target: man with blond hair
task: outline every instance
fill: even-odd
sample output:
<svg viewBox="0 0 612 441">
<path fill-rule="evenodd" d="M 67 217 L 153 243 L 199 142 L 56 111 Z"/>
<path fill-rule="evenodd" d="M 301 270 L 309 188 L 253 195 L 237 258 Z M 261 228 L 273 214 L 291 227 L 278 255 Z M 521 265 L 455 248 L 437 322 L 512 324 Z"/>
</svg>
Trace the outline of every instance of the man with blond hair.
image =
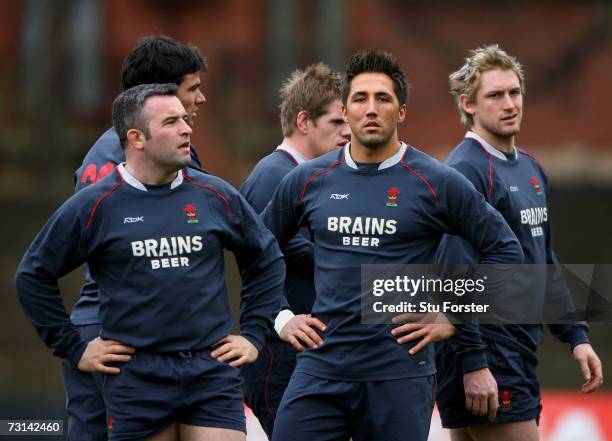
<svg viewBox="0 0 612 441">
<path fill-rule="evenodd" d="M 284 176 L 298 165 L 346 144 L 350 138 L 348 124 L 343 120 L 340 96 L 341 75 L 322 63 L 316 63 L 302 70 L 295 70 L 283 84 L 280 90 L 280 117 L 283 136 L 283 141 L 273 152 L 261 159 L 241 188 L 241 192 L 257 212 L 262 212 Z M 297 351 L 289 343 L 283 342 L 272 329 L 260 356 L 256 362 L 243 368 L 245 400 L 259 420 L 266 434 L 271 438 L 277 409 L 295 367 Z M 298 317 L 293 324 L 304 328 L 306 338 L 320 342 L 320 337 L 305 324 L 309 323 L 322 329 L 324 325 L 310 314 L 315 295 L 313 277 L 313 247 L 307 234 L 301 232 L 290 243 L 289 247 L 285 249 L 287 269 L 285 292 L 291 307 Z"/>
<path fill-rule="evenodd" d="M 541 281 L 542 293 L 532 286 L 526 296 L 540 296 L 570 304 L 571 300 L 567 286 L 559 274 L 558 264 L 552 250 L 547 202 L 548 184 L 544 171 L 534 158 L 515 145 L 522 121 L 525 86 L 523 68 L 516 58 L 509 55 L 496 44 L 473 50 L 463 66 L 449 76 L 450 91 L 456 102 L 462 123 L 469 127 L 465 138 L 449 155 L 448 164 L 463 174 L 504 217 L 521 243 L 525 259 L 523 264 L 548 264 L 548 272 Z M 451 339 L 437 345 L 438 389 L 437 400 L 444 428 L 450 428 L 452 441 L 538 441 L 537 424 L 541 409 L 539 385 L 535 372 L 537 361 L 536 350 L 542 334 L 542 326 L 537 324 L 515 324 L 511 325 L 467 325 Z M 582 371 L 585 381 L 581 390 L 587 394 L 597 389 L 602 381 L 601 363 L 589 343 L 586 323 L 550 324 L 549 328 L 558 339 L 570 344 L 572 352 Z M 470 264 L 479 262 L 479 253 L 462 238 L 448 235 L 443 239 L 438 254 L 439 263 Z M 525 216 L 525 212 L 544 214 L 539 216 Z"/>
</svg>

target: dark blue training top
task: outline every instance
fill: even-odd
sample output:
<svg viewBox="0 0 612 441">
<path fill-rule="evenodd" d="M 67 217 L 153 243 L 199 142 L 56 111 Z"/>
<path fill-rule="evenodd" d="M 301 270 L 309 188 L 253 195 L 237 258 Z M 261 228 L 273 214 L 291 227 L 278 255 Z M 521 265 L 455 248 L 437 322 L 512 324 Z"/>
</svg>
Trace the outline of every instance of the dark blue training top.
<svg viewBox="0 0 612 441">
<path fill-rule="evenodd" d="M 119 165 L 112 174 L 96 184 L 76 193 L 56 211 L 28 249 L 16 273 L 17 291 L 24 310 L 47 345 L 55 349 L 55 354 L 77 364 L 86 346 L 65 312 L 56 280 L 87 261 L 99 288 L 101 336 L 153 352 L 186 351 L 206 348 L 229 333 L 233 325 L 224 278 L 224 248 L 234 252 L 243 280 L 240 311 L 241 333 L 260 349 L 272 319 L 278 312 L 284 280 L 284 263 L 276 241 L 250 206 L 234 188 L 219 178 L 191 169 L 184 169 L 171 184 L 145 187 Z"/>
<path fill-rule="evenodd" d="M 533 158 L 521 149 L 517 149 L 509 158 L 473 132 L 468 132 L 465 139 L 449 155 L 448 164 L 468 178 L 493 207 L 501 213 L 520 241 L 525 258 L 524 264 L 556 264 L 556 271 L 546 277 L 538 283 L 530 285 L 530 296 L 538 294 L 533 290 L 542 291 L 540 298 L 550 302 L 564 301 L 571 305 L 571 297 L 551 247 L 551 239 L 547 204 L 548 182 L 543 169 Z M 462 354 L 465 372 L 488 366 L 480 333 L 485 337 L 511 347 L 533 362 L 537 362 L 536 349 L 542 335 L 542 325 L 522 325 L 492 326 L 488 325 L 479 327 L 467 326 L 457 336 L 461 344 L 467 344 L 471 349 L 457 348 Z M 479 261 L 479 255 L 470 244 L 458 237 L 446 235 L 441 243 L 437 258 L 440 263 L 472 264 Z M 586 323 L 573 325 L 549 325 L 550 330 L 560 339 L 573 345 L 588 342 Z"/>
<path fill-rule="evenodd" d="M 279 240 L 282 247 L 302 225 L 309 229 L 315 248 L 315 275 L 316 297 L 312 312 L 328 326 L 322 334 L 326 344 L 299 354 L 296 372 L 342 381 L 372 381 L 422 376 L 436 373 L 431 344 L 414 356 L 408 354 L 411 345 L 399 345 L 391 334 L 392 325 L 361 325 L 361 264 L 431 264 L 443 233 L 452 232 L 468 239 L 482 254 L 483 263 L 509 263 L 523 260 L 518 241 L 499 213 L 492 209 L 466 179 L 455 171 L 416 149 L 403 144 L 398 152 L 375 168 L 357 166 L 349 154 L 350 145 L 300 165 L 285 177 L 263 214 L 264 221 Z"/>
<path fill-rule="evenodd" d="M 74 176 L 75 182 L 75 193 L 89 185 L 97 182 L 112 172 L 116 165 L 125 161 L 125 153 L 118 136 L 114 128 L 110 128 L 101 135 L 84 157 L 82 164 L 76 171 Z M 98 287 L 85 266 L 85 282 L 81 288 L 80 298 L 74 306 L 71 316 L 72 322 L 77 325 L 84 325 L 99 324 L 99 305 L 97 297 Z M 201 165 L 195 147 L 190 144 L 191 156 L 190 168 L 201 169 Z"/>
<path fill-rule="evenodd" d="M 309 239 L 307 230 L 303 227 L 296 238 L 291 239 L 283 250 L 286 257 L 285 261 L 287 269 L 285 284 L 285 295 L 293 312 L 297 314 L 310 314 L 315 297 L 314 278 L 313 246 Z M 261 214 L 271 198 L 284 176 L 305 160 L 299 153 L 285 144 L 281 144 L 278 149 L 260 160 L 239 191 L 257 212 Z M 274 339 L 276 334 L 272 333 Z"/>
</svg>

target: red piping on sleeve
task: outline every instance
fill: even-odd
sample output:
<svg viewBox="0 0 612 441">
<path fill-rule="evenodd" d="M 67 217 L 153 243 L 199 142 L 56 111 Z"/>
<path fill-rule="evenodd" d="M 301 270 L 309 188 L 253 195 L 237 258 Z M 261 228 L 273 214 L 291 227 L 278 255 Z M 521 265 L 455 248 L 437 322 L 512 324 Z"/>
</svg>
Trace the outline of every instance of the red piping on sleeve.
<svg viewBox="0 0 612 441">
<path fill-rule="evenodd" d="M 89 229 L 90 226 L 97 209 L 101 202 L 117 189 L 119 187 L 123 184 L 123 179 L 121 182 L 114 185 L 110 190 L 97 200 L 97 201 L 92 211 L 86 226 L 86 229 Z"/>
<path fill-rule="evenodd" d="M 341 161 L 336 162 L 326 169 L 313 175 L 306 183 L 301 194 L 301 200 L 303 201 L 306 191 L 309 186 L 315 179 L 324 174 L 330 171 L 338 165 L 341 164 Z"/>
<path fill-rule="evenodd" d="M 220 191 L 213 187 L 206 185 L 200 184 L 196 182 L 189 178 L 183 170 L 183 177 L 186 181 L 195 186 L 209 190 L 215 193 L 217 197 L 219 197 L 225 204 L 227 209 L 228 217 L 232 218 L 232 212 L 231 207 L 228 201 L 225 197 Z"/>
<path fill-rule="evenodd" d="M 401 165 L 412 173 L 416 176 L 427 186 L 431 193 L 437 205 L 440 205 L 440 202 L 437 193 L 433 188 L 429 182 L 421 175 L 405 163 L 404 164 L 403 159 L 400 163 Z"/>
</svg>

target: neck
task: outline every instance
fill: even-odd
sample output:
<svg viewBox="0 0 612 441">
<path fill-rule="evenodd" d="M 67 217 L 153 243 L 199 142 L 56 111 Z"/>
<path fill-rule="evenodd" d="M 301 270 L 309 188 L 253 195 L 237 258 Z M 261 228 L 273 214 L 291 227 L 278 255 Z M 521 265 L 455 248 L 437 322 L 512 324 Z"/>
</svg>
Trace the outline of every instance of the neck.
<svg viewBox="0 0 612 441">
<path fill-rule="evenodd" d="M 472 127 L 471 130 L 486 140 L 492 146 L 498 150 L 505 153 L 513 153 L 515 146 L 515 135 L 503 136 L 496 135 L 487 130 L 485 130 L 480 127 Z"/>
<path fill-rule="evenodd" d="M 366 163 L 381 163 L 395 154 L 401 146 L 396 133 L 396 134 L 389 139 L 384 145 L 376 148 L 370 148 L 365 146 L 354 137 L 351 139 L 350 150 L 351 156 L 355 162 Z"/>
<path fill-rule="evenodd" d="M 137 180 L 146 185 L 163 185 L 172 182 L 177 176 L 177 170 L 165 170 L 157 166 L 152 165 L 146 166 L 143 164 L 139 164 L 138 161 L 126 159 L 125 167 L 130 174 L 134 176 Z"/>
<path fill-rule="evenodd" d="M 287 145 L 299 152 L 305 158 L 309 160 L 315 158 L 316 155 L 309 146 L 305 138 L 300 136 L 294 132 L 293 134 L 288 136 L 284 137 L 282 143 Z"/>
</svg>

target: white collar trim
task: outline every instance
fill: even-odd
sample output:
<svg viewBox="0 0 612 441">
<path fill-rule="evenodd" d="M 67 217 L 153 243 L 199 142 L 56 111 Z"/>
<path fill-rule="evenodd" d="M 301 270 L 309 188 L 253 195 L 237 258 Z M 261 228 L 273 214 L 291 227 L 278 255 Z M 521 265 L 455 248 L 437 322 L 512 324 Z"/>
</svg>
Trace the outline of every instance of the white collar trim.
<svg viewBox="0 0 612 441">
<path fill-rule="evenodd" d="M 470 138 L 475 140 L 479 142 L 488 153 L 497 158 L 506 162 L 508 159 L 503 153 L 494 147 L 478 134 L 472 131 L 468 131 L 465 136 L 465 138 Z M 514 159 L 517 159 L 518 155 L 516 147 L 513 150 Z"/>
<path fill-rule="evenodd" d="M 398 150 L 395 154 L 388 158 L 379 165 L 378 170 L 383 170 L 391 167 L 399 163 L 403 157 L 408 147 L 404 142 L 401 142 L 400 148 Z M 344 148 L 344 156 L 346 164 L 351 168 L 358 169 L 357 165 L 350 155 L 350 143 L 347 143 Z"/>
<path fill-rule="evenodd" d="M 125 162 L 118 165 L 119 171 L 124 181 L 131 186 L 139 190 L 147 192 L 146 186 L 137 179 L 130 173 L 128 171 L 125 166 Z M 173 180 L 170 186 L 170 189 L 174 189 L 183 183 L 183 173 L 179 170 L 177 173 L 177 177 Z"/>
<path fill-rule="evenodd" d="M 282 150 L 288 153 L 297 161 L 298 165 L 299 165 L 307 161 L 307 159 L 298 151 L 294 148 L 285 143 L 283 143 L 278 146 L 277 146 L 276 150 Z"/>
</svg>

